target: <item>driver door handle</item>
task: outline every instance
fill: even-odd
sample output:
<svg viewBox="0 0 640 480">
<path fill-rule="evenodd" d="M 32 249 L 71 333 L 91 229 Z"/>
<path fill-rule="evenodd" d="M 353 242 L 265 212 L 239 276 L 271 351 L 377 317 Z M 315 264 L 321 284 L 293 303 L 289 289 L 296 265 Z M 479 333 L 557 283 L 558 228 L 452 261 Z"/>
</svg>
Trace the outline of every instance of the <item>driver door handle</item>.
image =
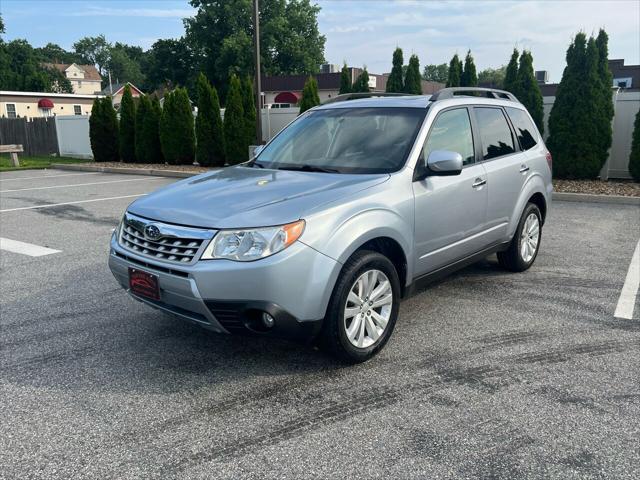
<svg viewBox="0 0 640 480">
<path fill-rule="evenodd" d="M 486 184 L 488 182 L 485 180 L 477 177 L 472 185 L 473 188 L 478 188 Z"/>
</svg>

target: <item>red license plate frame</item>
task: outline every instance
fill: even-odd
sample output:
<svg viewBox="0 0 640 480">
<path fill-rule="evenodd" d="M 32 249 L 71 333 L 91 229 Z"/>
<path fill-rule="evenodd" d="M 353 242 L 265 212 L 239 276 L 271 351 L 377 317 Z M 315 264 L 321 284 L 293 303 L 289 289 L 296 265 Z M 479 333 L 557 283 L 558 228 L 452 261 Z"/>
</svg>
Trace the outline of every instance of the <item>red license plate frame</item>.
<svg viewBox="0 0 640 480">
<path fill-rule="evenodd" d="M 136 268 L 130 267 L 128 268 L 129 278 L 129 285 L 131 292 L 136 295 L 158 301 L 160 300 L 160 291 L 159 287 L 158 276 Z"/>
</svg>

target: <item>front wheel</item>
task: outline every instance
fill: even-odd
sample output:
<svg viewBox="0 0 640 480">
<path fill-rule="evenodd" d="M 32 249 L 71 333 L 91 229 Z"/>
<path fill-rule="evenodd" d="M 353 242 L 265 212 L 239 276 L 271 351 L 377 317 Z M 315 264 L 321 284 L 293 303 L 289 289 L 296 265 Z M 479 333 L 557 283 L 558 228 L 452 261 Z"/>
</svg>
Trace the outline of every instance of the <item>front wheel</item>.
<svg viewBox="0 0 640 480">
<path fill-rule="evenodd" d="M 534 262 L 537 256 L 540 245 L 542 229 L 542 217 L 539 208 L 534 203 L 528 203 L 524 210 L 513 238 L 507 250 L 497 254 L 499 262 L 502 267 L 515 272 L 521 272 L 527 270 Z"/>
<path fill-rule="evenodd" d="M 393 331 L 398 314 L 400 297 L 400 285 L 398 275 L 394 266 L 388 258 L 376 252 L 370 251 L 358 251 L 345 264 L 333 292 L 324 322 L 322 337 L 324 345 L 336 356 L 351 363 L 357 363 L 365 361 L 377 354 L 385 345 Z"/>
</svg>

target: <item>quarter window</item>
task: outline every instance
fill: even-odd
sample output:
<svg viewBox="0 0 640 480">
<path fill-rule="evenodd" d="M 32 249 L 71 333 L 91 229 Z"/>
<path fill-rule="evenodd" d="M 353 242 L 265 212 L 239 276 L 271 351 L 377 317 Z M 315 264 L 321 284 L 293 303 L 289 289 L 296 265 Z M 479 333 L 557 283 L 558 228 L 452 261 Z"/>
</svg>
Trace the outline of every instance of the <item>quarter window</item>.
<svg viewBox="0 0 640 480">
<path fill-rule="evenodd" d="M 472 131 L 468 112 L 466 108 L 460 108 L 442 112 L 436 119 L 429 134 L 429 137 L 423 149 L 423 159 L 427 159 L 430 153 L 437 150 L 445 150 L 459 153 L 463 159 L 463 166 L 474 162 L 474 149 Z"/>
<path fill-rule="evenodd" d="M 528 150 L 537 144 L 536 137 L 536 129 L 526 112 L 520 109 L 507 107 L 506 110 L 508 115 L 511 120 L 516 132 L 516 135 L 523 150 Z"/>
<path fill-rule="evenodd" d="M 516 152 L 515 151 L 514 141 L 507 121 L 501 109 L 496 108 L 476 107 L 475 112 L 482 144 L 482 149 L 483 159 L 487 160 Z"/>
<path fill-rule="evenodd" d="M 16 112 L 16 108 L 15 104 L 6 104 L 7 116 L 9 118 L 15 118 L 17 117 Z"/>
</svg>

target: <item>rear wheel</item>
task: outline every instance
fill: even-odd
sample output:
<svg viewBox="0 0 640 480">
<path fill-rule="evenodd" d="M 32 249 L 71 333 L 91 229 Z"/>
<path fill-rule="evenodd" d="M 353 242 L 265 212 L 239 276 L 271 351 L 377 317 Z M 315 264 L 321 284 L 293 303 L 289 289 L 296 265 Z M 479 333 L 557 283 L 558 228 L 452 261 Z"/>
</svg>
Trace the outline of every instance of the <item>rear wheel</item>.
<svg viewBox="0 0 640 480">
<path fill-rule="evenodd" d="M 324 322 L 322 338 L 324 344 L 331 353 L 344 360 L 353 363 L 363 362 L 375 355 L 383 348 L 393 331 L 398 314 L 400 295 L 400 283 L 394 266 L 390 260 L 377 252 L 369 251 L 358 251 L 346 263 L 334 289 Z"/>
<path fill-rule="evenodd" d="M 537 256 L 540 245 L 542 229 L 542 217 L 539 209 L 534 203 L 528 203 L 522 215 L 513 238 L 507 250 L 497 254 L 500 265 L 509 270 L 516 272 L 521 272 L 527 270 L 534 262 Z"/>
</svg>

